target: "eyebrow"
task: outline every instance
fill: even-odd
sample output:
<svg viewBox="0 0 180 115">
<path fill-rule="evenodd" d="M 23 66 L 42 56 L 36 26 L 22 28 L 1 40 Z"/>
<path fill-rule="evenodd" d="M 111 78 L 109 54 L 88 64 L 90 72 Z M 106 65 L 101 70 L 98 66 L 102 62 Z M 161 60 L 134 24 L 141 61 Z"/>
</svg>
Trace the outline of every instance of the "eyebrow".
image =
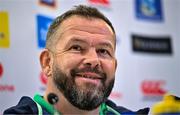
<svg viewBox="0 0 180 115">
<path fill-rule="evenodd" d="M 74 38 L 67 42 L 69 43 L 66 44 L 69 44 L 73 42 L 77 43 L 81 43 L 88 44 L 85 40 L 80 39 L 77 37 Z"/>
<path fill-rule="evenodd" d="M 77 37 L 75 37 L 75 38 L 70 40 L 67 44 L 69 44 L 73 42 L 78 43 L 82 43 L 87 44 L 89 43 L 85 40 L 83 40 Z M 102 42 L 98 44 L 98 45 L 107 47 L 114 50 L 114 49 L 111 43 L 107 42 Z"/>
<path fill-rule="evenodd" d="M 114 49 L 112 45 L 110 44 L 112 43 L 105 42 L 98 44 L 106 47 L 109 47 L 110 49 Z"/>
</svg>

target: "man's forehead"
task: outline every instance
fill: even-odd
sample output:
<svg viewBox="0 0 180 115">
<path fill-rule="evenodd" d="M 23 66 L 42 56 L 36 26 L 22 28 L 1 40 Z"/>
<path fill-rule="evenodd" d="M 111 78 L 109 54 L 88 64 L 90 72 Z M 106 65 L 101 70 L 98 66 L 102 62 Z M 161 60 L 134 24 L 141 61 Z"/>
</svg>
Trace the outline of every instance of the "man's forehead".
<svg viewBox="0 0 180 115">
<path fill-rule="evenodd" d="M 86 31 L 90 33 L 97 33 L 97 32 L 101 34 L 107 34 L 112 35 L 114 34 L 111 28 L 110 27 L 104 20 L 96 18 L 88 18 L 80 16 L 72 16 L 62 22 L 60 29 L 61 32 L 71 29 L 77 30 Z"/>
<path fill-rule="evenodd" d="M 103 35 L 106 40 L 110 40 L 114 45 L 112 46 L 116 46 L 115 43 L 116 40 L 114 32 L 112 30 L 108 24 L 102 20 L 100 19 L 91 19 L 83 17 L 77 16 L 73 16 L 62 22 L 62 23 L 57 31 L 56 37 L 61 38 L 57 40 L 65 40 L 63 39 L 64 37 L 67 39 L 64 41 L 68 41 L 69 39 L 69 37 L 68 38 L 64 36 L 80 36 L 79 35 L 82 37 L 87 38 L 87 35 L 93 36 L 97 38 L 97 36 L 99 36 L 103 37 Z M 84 34 L 85 33 L 86 33 L 88 34 Z"/>
<path fill-rule="evenodd" d="M 99 34 L 108 35 L 112 35 L 112 33 L 108 30 L 105 28 L 101 28 L 97 26 L 85 25 L 70 25 L 66 28 L 65 28 L 64 32 L 66 30 L 72 30 L 83 31 L 93 34 Z"/>
</svg>

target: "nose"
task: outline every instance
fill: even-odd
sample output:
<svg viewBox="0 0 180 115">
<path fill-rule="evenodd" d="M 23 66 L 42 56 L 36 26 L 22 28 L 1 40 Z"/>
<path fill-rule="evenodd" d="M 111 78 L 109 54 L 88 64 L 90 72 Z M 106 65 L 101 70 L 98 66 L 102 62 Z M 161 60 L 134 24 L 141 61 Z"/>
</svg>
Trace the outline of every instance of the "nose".
<svg viewBox="0 0 180 115">
<path fill-rule="evenodd" d="M 94 68 L 100 66 L 100 61 L 97 53 L 95 48 L 90 48 L 92 49 L 88 49 L 90 50 L 84 54 L 84 59 L 83 64 L 86 66 L 91 66 L 89 67 Z"/>
</svg>

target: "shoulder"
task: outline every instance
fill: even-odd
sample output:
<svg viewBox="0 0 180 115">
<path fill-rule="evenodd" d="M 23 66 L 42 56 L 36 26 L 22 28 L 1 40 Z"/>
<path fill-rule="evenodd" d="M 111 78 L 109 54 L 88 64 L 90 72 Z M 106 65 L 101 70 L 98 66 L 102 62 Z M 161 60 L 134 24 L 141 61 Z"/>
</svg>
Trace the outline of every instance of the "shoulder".
<svg viewBox="0 0 180 115">
<path fill-rule="evenodd" d="M 36 104 L 30 97 L 24 96 L 20 99 L 20 100 L 17 105 L 9 108 L 4 111 L 4 114 L 37 114 L 38 112 L 36 105 Z"/>
<path fill-rule="evenodd" d="M 106 103 L 106 105 L 110 106 L 112 108 L 123 115 L 123 114 L 127 115 L 128 114 L 135 114 L 142 115 L 140 114 L 144 115 L 148 115 L 149 111 L 149 108 L 145 108 L 137 110 L 138 111 L 133 111 L 121 106 L 117 106 L 115 103 L 110 100 L 108 100 L 104 103 Z"/>
</svg>

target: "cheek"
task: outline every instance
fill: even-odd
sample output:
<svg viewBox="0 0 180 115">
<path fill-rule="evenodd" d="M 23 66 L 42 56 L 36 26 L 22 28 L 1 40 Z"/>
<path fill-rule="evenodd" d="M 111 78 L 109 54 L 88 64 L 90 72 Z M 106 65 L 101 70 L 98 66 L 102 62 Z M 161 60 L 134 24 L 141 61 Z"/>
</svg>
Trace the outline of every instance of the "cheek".
<svg viewBox="0 0 180 115">
<path fill-rule="evenodd" d="M 70 70 L 76 68 L 80 62 L 81 58 L 77 56 L 68 55 L 64 55 L 60 57 L 59 57 L 58 61 L 58 65 L 59 65 L 63 72 L 69 73 Z"/>
<path fill-rule="evenodd" d="M 106 71 L 107 77 L 109 77 L 113 78 L 115 74 L 115 62 L 113 61 L 103 61 L 102 63 L 102 67 L 104 71 L 105 73 Z"/>
</svg>

